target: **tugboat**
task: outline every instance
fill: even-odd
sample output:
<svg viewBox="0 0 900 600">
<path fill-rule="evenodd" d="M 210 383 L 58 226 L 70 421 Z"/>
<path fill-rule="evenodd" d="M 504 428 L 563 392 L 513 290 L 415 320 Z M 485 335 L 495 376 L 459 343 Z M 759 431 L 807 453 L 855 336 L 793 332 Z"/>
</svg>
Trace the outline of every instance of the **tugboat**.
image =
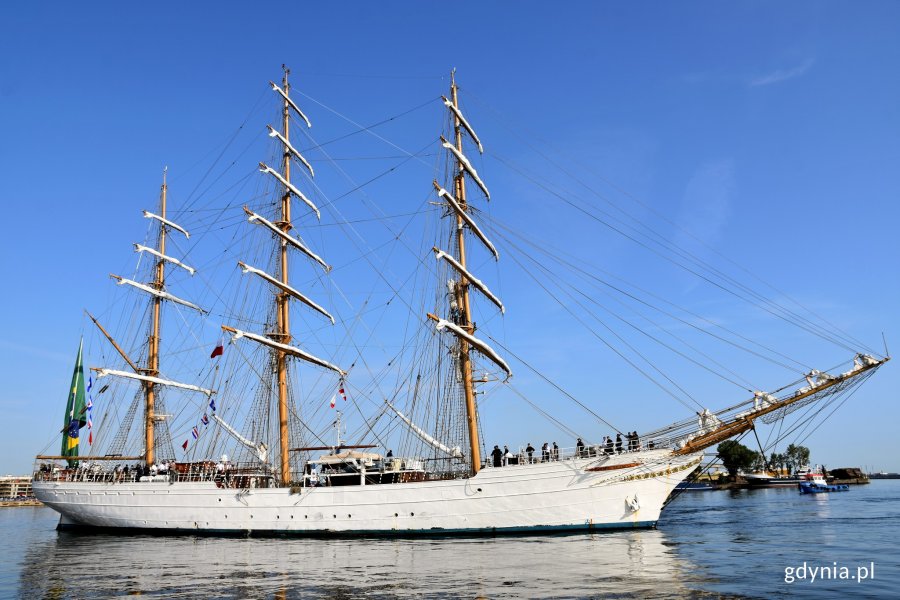
<svg viewBox="0 0 900 600">
<path fill-rule="evenodd" d="M 805 479 L 799 483 L 799 489 L 801 494 L 809 494 L 833 492 L 844 491 L 849 491 L 849 486 L 845 484 L 828 484 L 825 479 L 822 473 L 811 472 L 805 475 Z"/>
</svg>

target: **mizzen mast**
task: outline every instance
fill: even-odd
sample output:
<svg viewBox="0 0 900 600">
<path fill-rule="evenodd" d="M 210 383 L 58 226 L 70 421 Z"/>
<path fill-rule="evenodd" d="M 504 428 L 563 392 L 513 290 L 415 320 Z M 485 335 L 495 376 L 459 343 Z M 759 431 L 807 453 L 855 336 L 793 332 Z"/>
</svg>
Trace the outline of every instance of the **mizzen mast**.
<svg viewBox="0 0 900 600">
<path fill-rule="evenodd" d="M 160 324 L 162 297 L 155 294 L 152 299 L 152 316 L 151 333 L 148 344 L 148 364 L 143 374 L 149 377 L 157 378 L 159 374 L 159 358 Z M 155 422 L 156 384 L 148 380 L 145 384 L 145 463 L 149 465 L 155 463 Z M 161 222 L 159 230 L 158 247 L 158 253 L 164 256 L 166 247 L 166 225 L 162 220 L 166 219 L 167 189 L 166 177 L 167 169 L 164 169 L 160 195 L 160 212 Z M 154 279 L 151 285 L 158 292 L 163 292 L 165 272 L 165 260 L 159 257 L 154 272 Z"/>
</svg>

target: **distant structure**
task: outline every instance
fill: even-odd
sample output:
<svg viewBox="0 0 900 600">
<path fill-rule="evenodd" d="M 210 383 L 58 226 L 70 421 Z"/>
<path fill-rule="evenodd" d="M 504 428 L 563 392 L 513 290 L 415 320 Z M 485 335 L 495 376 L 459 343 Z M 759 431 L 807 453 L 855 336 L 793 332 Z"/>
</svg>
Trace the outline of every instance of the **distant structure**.
<svg viewBox="0 0 900 600">
<path fill-rule="evenodd" d="M 29 497 L 33 497 L 32 484 L 32 478 L 29 476 L 14 476 L 8 475 L 6 476 L 0 476 L 0 498 L 4 499 L 8 498 Z"/>
</svg>

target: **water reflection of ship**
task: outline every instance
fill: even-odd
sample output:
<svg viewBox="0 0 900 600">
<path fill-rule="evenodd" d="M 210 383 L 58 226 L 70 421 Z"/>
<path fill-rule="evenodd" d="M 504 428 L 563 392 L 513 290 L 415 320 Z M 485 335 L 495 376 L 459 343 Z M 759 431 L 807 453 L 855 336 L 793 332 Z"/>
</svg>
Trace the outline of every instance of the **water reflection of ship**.
<svg viewBox="0 0 900 600">
<path fill-rule="evenodd" d="M 670 597 L 690 595 L 697 586 L 696 568 L 677 555 L 677 548 L 662 530 L 644 530 L 592 535 L 565 535 L 501 538 L 437 538 L 425 540 L 391 538 L 324 539 L 313 545 L 301 540 L 283 540 L 267 538 L 228 538 L 89 535 L 61 532 L 27 552 L 20 576 L 20 596 L 34 598 L 103 597 L 125 595 L 220 597 L 301 597 L 354 598 L 367 596 L 416 597 L 445 594 L 454 589 L 470 597 L 585 597 L 600 592 L 628 597 Z M 100 576 L 96 565 L 107 565 Z"/>
</svg>

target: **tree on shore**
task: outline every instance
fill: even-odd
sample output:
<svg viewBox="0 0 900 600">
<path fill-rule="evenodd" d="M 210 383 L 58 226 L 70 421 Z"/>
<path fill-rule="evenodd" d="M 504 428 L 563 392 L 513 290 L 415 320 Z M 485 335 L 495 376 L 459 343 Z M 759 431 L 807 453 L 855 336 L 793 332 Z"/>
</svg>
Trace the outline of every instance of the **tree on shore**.
<svg viewBox="0 0 900 600">
<path fill-rule="evenodd" d="M 734 478 L 738 471 L 751 468 L 759 456 L 759 454 L 736 441 L 732 440 L 728 440 L 721 443 L 717 448 L 718 455 L 724 466 L 727 470 L 730 477 Z"/>
<path fill-rule="evenodd" d="M 787 467 L 791 473 L 796 473 L 797 469 L 798 469 L 809 464 L 810 458 L 810 451 L 807 447 L 793 444 L 790 444 L 785 453 L 785 462 Z"/>
</svg>

